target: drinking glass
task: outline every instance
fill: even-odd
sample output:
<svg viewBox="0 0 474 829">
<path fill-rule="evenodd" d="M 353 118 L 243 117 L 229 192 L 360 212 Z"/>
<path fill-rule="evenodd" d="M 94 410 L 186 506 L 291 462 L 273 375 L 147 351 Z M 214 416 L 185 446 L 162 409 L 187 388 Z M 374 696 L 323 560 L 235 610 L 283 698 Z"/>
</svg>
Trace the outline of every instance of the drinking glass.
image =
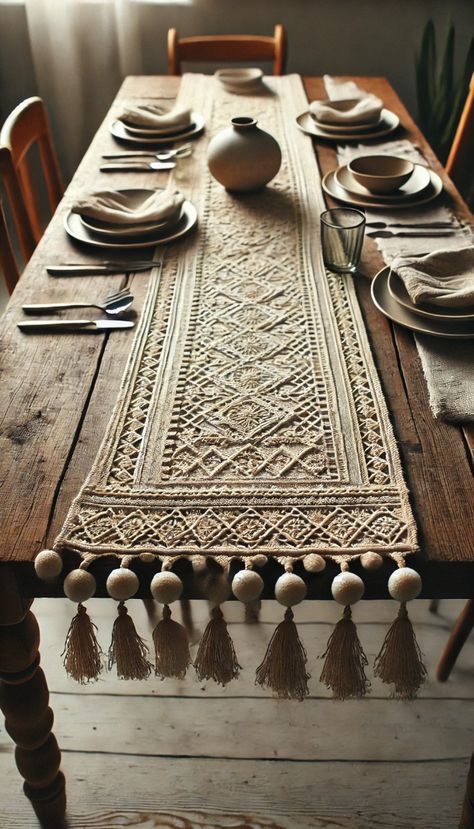
<svg viewBox="0 0 474 829">
<path fill-rule="evenodd" d="M 335 208 L 324 211 L 320 217 L 322 250 L 324 263 L 329 270 L 339 273 L 352 273 L 356 270 L 360 257 L 363 243 L 365 226 L 365 216 L 361 211 L 351 208 Z"/>
</svg>

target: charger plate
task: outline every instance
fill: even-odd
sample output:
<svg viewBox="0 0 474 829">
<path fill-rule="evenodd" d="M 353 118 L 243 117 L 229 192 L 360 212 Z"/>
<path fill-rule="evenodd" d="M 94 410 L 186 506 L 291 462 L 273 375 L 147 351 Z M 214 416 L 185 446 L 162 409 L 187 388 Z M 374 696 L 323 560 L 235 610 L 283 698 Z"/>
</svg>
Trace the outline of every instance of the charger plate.
<svg viewBox="0 0 474 829">
<path fill-rule="evenodd" d="M 377 126 L 373 131 L 362 130 L 357 132 L 344 135 L 344 141 L 365 140 L 382 137 L 396 130 L 399 125 L 400 121 L 397 115 L 388 109 L 383 109 L 381 115 L 381 120 Z M 320 129 L 309 111 L 305 111 L 296 118 L 296 124 L 302 132 L 311 136 L 323 139 L 342 141 L 342 134 L 338 131 L 331 132 L 326 129 Z"/>
<path fill-rule="evenodd" d="M 424 318 L 411 311 L 405 306 L 401 304 L 391 295 L 388 284 L 389 280 L 390 268 L 387 266 L 376 274 L 371 284 L 371 293 L 374 304 L 384 315 L 396 323 L 417 333 L 427 334 L 438 337 L 454 339 L 474 339 L 474 320 L 469 321 L 434 318 Z"/>
<path fill-rule="evenodd" d="M 205 122 L 204 117 L 197 113 L 193 112 L 191 116 L 193 122 L 188 129 L 183 130 L 170 134 L 163 135 L 155 134 L 149 137 L 145 135 L 133 135 L 128 132 L 123 122 L 117 119 L 110 124 L 110 131 L 113 136 L 120 141 L 134 144 L 161 145 L 170 143 L 199 134 L 203 130 Z"/>
<path fill-rule="evenodd" d="M 335 181 L 349 193 L 356 196 L 361 196 L 372 200 L 375 198 L 380 202 L 386 202 L 390 206 L 395 202 L 402 202 L 414 197 L 419 196 L 431 184 L 430 171 L 424 166 L 416 163 L 413 173 L 405 184 L 394 192 L 386 194 L 376 194 L 359 184 L 351 173 L 347 165 L 342 165 L 334 171 Z"/>
<path fill-rule="evenodd" d="M 377 208 L 395 210 L 410 208 L 430 202 L 434 199 L 442 192 L 443 186 L 441 179 L 434 171 L 430 170 L 430 182 L 425 191 L 424 191 L 417 196 L 400 202 L 384 202 L 375 196 L 372 198 L 358 195 L 354 195 L 350 193 L 338 183 L 335 177 L 335 171 L 333 170 L 326 174 L 322 180 L 322 186 L 324 191 L 335 199 L 348 204 L 369 208 Z"/>
<path fill-rule="evenodd" d="M 474 306 L 467 310 L 464 308 L 444 308 L 428 305 L 422 306 L 418 306 L 413 303 L 402 281 L 395 271 L 391 270 L 388 277 L 388 289 L 390 294 L 398 303 L 411 312 L 430 319 L 439 320 L 451 320 L 455 321 L 470 320 L 474 320 Z"/>
</svg>

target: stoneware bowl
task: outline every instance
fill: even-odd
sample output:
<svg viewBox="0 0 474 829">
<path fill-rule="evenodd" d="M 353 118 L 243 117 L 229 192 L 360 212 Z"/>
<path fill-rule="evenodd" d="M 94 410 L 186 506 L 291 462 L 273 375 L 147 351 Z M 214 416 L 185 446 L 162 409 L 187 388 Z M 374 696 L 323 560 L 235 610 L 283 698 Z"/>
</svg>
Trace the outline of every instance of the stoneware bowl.
<svg viewBox="0 0 474 829">
<path fill-rule="evenodd" d="M 408 181 L 414 170 L 413 162 L 398 157 L 385 155 L 373 155 L 369 156 L 362 156 L 352 160 L 348 165 L 348 169 L 356 181 L 373 193 L 387 193 L 395 191 Z"/>
<path fill-rule="evenodd" d="M 228 91 L 240 94 L 245 94 L 260 88 L 262 84 L 263 72 L 260 68 L 224 68 L 216 71 L 215 76 Z"/>
</svg>

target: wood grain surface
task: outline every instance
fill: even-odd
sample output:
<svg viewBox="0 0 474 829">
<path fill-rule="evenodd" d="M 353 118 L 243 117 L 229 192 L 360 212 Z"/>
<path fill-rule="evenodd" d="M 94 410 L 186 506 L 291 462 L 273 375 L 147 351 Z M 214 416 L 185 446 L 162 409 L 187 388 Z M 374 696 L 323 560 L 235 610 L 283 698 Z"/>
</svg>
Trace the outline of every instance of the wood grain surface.
<svg viewBox="0 0 474 829">
<path fill-rule="evenodd" d="M 52 542 L 93 461 L 112 411 L 134 332 L 117 332 L 107 335 L 34 336 L 21 334 L 16 327 L 23 302 L 102 296 L 122 283 L 123 276 L 53 279 L 45 273 L 45 263 L 66 261 L 95 261 L 94 252 L 82 250 L 67 239 L 63 227 L 64 212 L 80 190 L 132 185 L 128 175 L 98 173 L 100 154 L 118 149 L 108 130 L 110 113 L 95 137 L 45 235 L 19 283 L 4 317 L 0 342 L 2 392 L 0 404 L 0 434 L 2 515 L 0 520 L 1 560 L 26 564 L 20 571 L 32 594 L 43 590 L 31 578 L 31 562 L 37 551 Z M 369 295 L 369 280 L 358 276 L 358 293 L 397 437 L 419 529 L 422 552 L 416 564 L 423 573 L 426 595 L 472 596 L 474 580 L 474 490 L 472 483 L 472 431 L 435 421 L 428 406 L 426 387 L 412 334 L 392 325 L 374 308 Z M 360 78 L 359 84 L 381 96 L 388 107 L 399 114 L 404 128 L 399 133 L 418 143 L 434 168 L 442 174 L 441 168 L 390 85 L 384 78 Z M 126 79 L 111 110 L 115 113 L 123 100 L 145 98 L 173 100 L 179 84 L 179 78 L 138 77 Z M 360 271 L 371 277 L 383 264 L 373 240 L 367 239 Z M 335 148 L 323 142 L 314 142 L 322 172 L 335 166 Z M 130 280 L 139 314 L 148 281 L 148 273 L 136 275 Z M 133 186 L 160 186 L 166 182 L 165 173 L 133 175 Z M 447 199 L 463 217 L 468 211 L 452 184 L 444 177 Z M 306 79 L 306 89 L 310 100 L 322 94 L 321 79 Z M 386 596 L 385 586 L 378 595 Z"/>
</svg>

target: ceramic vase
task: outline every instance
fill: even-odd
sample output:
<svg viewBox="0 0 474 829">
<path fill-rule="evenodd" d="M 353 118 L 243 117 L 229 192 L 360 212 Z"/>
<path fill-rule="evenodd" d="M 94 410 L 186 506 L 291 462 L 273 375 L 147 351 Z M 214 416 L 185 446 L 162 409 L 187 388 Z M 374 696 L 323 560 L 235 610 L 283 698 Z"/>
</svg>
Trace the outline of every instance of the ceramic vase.
<svg viewBox="0 0 474 829">
<path fill-rule="evenodd" d="M 281 164 L 281 152 L 277 141 L 268 133 L 258 128 L 257 121 L 249 117 L 236 117 L 231 120 L 231 126 L 222 131 L 211 140 L 208 149 L 207 158 L 209 169 L 214 178 L 230 191 L 245 192 L 253 191 L 263 188 L 277 173 Z"/>
</svg>

